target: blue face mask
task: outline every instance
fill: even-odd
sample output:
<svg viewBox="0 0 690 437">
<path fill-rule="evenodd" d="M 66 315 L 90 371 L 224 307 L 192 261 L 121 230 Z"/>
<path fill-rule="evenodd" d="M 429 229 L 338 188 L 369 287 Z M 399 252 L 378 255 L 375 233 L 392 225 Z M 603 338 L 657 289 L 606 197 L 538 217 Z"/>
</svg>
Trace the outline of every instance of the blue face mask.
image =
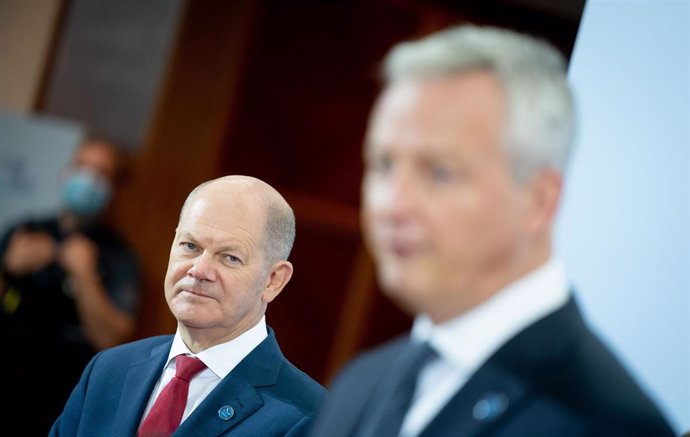
<svg viewBox="0 0 690 437">
<path fill-rule="evenodd" d="M 72 173 L 62 186 L 62 196 L 63 206 L 68 210 L 80 216 L 95 216 L 102 212 L 110 200 L 111 191 L 109 183 L 102 177 L 92 171 L 85 169 L 79 169 Z"/>
</svg>

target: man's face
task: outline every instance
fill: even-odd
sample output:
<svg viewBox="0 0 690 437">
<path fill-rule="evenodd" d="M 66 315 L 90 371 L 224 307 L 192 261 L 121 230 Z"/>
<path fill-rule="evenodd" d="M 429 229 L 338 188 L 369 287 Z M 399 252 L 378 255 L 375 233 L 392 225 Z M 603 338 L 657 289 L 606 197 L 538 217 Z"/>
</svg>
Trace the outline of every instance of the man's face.
<svg viewBox="0 0 690 437">
<path fill-rule="evenodd" d="M 90 170 L 111 184 L 112 184 L 115 178 L 117 170 L 117 162 L 118 158 L 115 151 L 106 145 L 96 141 L 83 144 L 77 151 L 72 164 L 73 169 L 86 169 Z"/>
<path fill-rule="evenodd" d="M 265 311 L 266 303 L 262 302 L 262 295 L 269 280 L 269 273 L 265 262 L 263 245 L 265 212 L 245 191 L 239 190 L 228 192 L 227 184 L 217 183 L 206 187 L 193 198 L 182 213 L 171 249 L 168 268 L 165 280 L 165 294 L 169 307 L 179 323 L 189 330 L 202 330 L 209 333 L 220 342 L 233 338 L 250 328 L 259 320 Z"/>
<path fill-rule="evenodd" d="M 97 216 L 103 212 L 111 198 L 117 171 L 119 157 L 117 151 L 107 144 L 96 140 L 87 140 L 77 149 L 70 166 L 64 173 L 61 182 L 61 192 L 63 208 L 78 217 L 90 219 Z"/>
<path fill-rule="evenodd" d="M 521 251 L 527 195 L 511 178 L 507 158 L 500 145 L 505 113 L 504 100 L 500 86 L 489 72 L 469 72 L 449 78 L 419 82 L 398 82 L 388 86 L 378 101 L 371 118 L 365 146 L 365 173 L 363 183 L 363 225 L 368 245 L 377 263 L 379 280 L 386 293 L 413 312 L 426 312 L 439 321 L 460 314 L 483 300 L 511 280 L 511 272 Z"/>
</svg>

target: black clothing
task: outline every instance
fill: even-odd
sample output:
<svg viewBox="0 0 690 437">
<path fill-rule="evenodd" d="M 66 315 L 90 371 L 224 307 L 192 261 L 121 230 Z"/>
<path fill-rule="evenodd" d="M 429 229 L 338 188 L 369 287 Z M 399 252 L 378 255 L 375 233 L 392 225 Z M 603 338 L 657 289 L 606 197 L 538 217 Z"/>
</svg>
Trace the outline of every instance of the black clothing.
<svg viewBox="0 0 690 437">
<path fill-rule="evenodd" d="M 461 435 L 468 437 L 558 436 L 563 437 L 673 437 L 674 433 L 663 415 L 618 361 L 585 324 L 573 299 L 567 304 L 524 329 L 496 351 L 470 378 L 421 432 L 420 437 L 440 437 Z M 331 388 L 330 396 L 314 425 L 312 437 L 337 437 L 356 436 L 366 425 L 367 411 L 376 408 L 376 389 L 386 378 L 408 340 L 402 337 L 353 360 L 339 375 Z"/>
<path fill-rule="evenodd" d="M 4 400 L 11 405 L 3 414 L 5 423 L 32 416 L 32 429 L 36 436 L 45 436 L 66 402 L 84 367 L 96 352 L 90 345 L 82 329 L 69 278 L 56 261 L 36 272 L 23 277 L 13 277 L 4 272 L 7 288 L 0 306 L 0 330 L 5 357 L 0 365 L 3 382 Z M 134 315 L 137 310 L 139 298 L 139 270 L 137 258 L 120 236 L 103 224 L 95 224 L 79 231 L 98 247 L 98 268 L 102 284 L 113 303 L 122 311 Z M 17 230 L 46 232 L 59 244 L 69 236 L 62 232 L 56 217 L 52 219 L 26 222 L 9 230 L 0 241 L 0 260 L 3 260 L 12 234 Z M 12 427 L 6 429 L 28 429 Z"/>
</svg>

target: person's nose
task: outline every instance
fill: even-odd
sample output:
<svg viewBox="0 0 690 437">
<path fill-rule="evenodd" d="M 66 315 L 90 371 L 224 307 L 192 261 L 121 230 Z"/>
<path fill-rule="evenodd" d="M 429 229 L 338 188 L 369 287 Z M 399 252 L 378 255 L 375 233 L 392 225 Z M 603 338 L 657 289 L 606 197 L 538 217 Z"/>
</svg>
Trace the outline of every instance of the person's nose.
<svg viewBox="0 0 690 437">
<path fill-rule="evenodd" d="M 187 276 L 191 277 L 197 280 L 214 281 L 216 280 L 216 270 L 214 264 L 212 255 L 206 252 L 202 252 L 199 256 L 194 259 L 192 264 L 187 273 Z"/>
</svg>

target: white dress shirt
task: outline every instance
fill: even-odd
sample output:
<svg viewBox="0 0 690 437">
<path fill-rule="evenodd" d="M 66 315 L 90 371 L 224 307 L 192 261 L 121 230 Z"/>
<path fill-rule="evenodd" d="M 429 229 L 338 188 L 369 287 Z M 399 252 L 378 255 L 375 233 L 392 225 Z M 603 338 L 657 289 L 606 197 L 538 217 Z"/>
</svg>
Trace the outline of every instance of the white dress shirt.
<svg viewBox="0 0 690 437">
<path fill-rule="evenodd" d="M 569 297 L 567 280 L 561 264 L 555 260 L 551 260 L 502 290 L 480 305 L 470 311 L 436 326 L 427 315 L 420 315 L 415 319 L 411 335 L 414 340 L 428 341 L 440 356 L 423 368 L 418 377 L 415 395 L 401 427 L 400 437 L 415 437 L 420 433 L 486 360 L 514 335 L 544 316 L 564 305 Z"/>
<path fill-rule="evenodd" d="M 192 379 L 189 386 L 188 398 L 182 419 L 182 423 L 217 385 L 226 376 L 257 346 L 267 337 L 267 329 L 264 315 L 257 324 L 233 340 L 209 348 L 195 355 L 189 349 L 182 339 L 178 328 L 175 334 L 166 364 L 148 402 L 142 421 L 146 417 L 163 389 L 175 375 L 176 370 L 175 357 L 179 355 L 187 355 L 195 357 L 202 361 L 207 366 Z"/>
</svg>

